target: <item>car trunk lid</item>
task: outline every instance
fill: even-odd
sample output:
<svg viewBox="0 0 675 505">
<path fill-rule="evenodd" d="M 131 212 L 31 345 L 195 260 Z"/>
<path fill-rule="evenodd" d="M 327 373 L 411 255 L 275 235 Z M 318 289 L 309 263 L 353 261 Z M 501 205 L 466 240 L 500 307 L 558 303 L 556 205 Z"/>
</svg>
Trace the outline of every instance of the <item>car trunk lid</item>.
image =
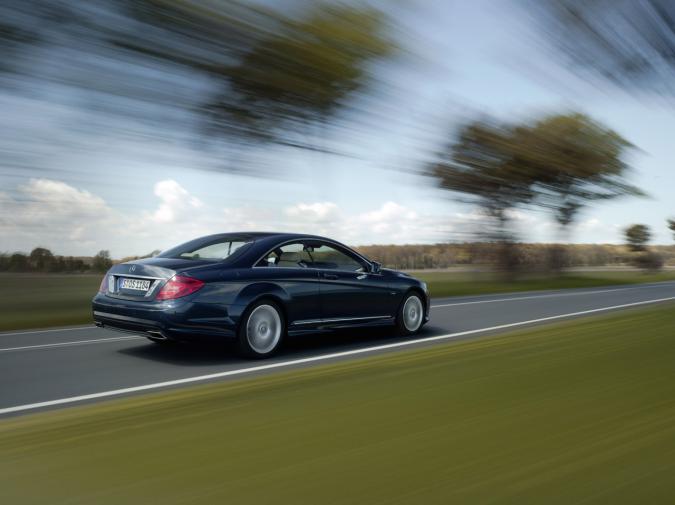
<svg viewBox="0 0 675 505">
<path fill-rule="evenodd" d="M 184 259 L 160 258 L 148 258 L 115 265 L 108 271 L 106 280 L 103 285 L 106 295 L 118 298 L 143 301 L 152 301 L 165 282 L 179 272 L 184 272 L 198 266 L 209 263 L 209 261 L 204 261 Z"/>
</svg>

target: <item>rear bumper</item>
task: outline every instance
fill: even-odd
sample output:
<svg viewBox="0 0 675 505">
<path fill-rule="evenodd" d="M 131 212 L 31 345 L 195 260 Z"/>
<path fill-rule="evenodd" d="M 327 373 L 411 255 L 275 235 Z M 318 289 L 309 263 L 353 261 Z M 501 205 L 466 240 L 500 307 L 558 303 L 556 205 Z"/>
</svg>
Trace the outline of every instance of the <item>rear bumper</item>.
<svg viewBox="0 0 675 505">
<path fill-rule="evenodd" d="M 97 326 L 127 332 L 144 334 L 151 338 L 185 341 L 197 341 L 230 339 L 236 336 L 237 324 L 242 311 L 236 306 L 225 307 L 221 305 L 195 302 L 188 298 L 163 302 L 143 302 L 118 299 L 99 293 L 92 302 L 92 313 L 94 322 Z"/>
</svg>

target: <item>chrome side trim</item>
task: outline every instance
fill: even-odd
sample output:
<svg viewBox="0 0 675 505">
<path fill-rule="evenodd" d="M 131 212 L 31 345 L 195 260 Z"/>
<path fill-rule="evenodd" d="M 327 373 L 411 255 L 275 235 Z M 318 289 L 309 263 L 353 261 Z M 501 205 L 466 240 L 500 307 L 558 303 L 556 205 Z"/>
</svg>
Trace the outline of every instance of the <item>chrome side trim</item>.
<svg viewBox="0 0 675 505">
<path fill-rule="evenodd" d="M 302 325 L 313 324 L 328 323 L 348 321 L 361 320 L 384 319 L 393 317 L 388 315 L 383 315 L 379 316 L 374 316 L 354 317 L 340 318 L 318 319 L 304 320 L 294 321 L 291 325 Z"/>
<path fill-rule="evenodd" d="M 159 280 L 163 280 L 168 278 L 161 277 L 157 277 L 138 275 L 130 274 L 118 273 L 114 273 L 114 272 L 109 275 L 113 275 L 119 277 L 137 278 L 142 279 Z"/>
</svg>

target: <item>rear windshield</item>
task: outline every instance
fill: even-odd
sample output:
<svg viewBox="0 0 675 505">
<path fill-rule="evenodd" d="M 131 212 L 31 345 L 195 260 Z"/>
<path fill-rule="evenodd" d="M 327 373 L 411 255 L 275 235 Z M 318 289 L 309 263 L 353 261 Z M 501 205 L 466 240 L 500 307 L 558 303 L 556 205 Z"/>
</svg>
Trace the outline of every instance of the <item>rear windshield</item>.
<svg viewBox="0 0 675 505">
<path fill-rule="evenodd" d="M 197 239 L 175 247 L 161 253 L 158 257 L 179 259 L 198 260 L 207 260 L 218 261 L 223 260 L 229 257 L 244 246 L 251 243 L 251 239 L 239 237 L 220 237 L 222 238 L 208 240 L 202 239 Z"/>
</svg>

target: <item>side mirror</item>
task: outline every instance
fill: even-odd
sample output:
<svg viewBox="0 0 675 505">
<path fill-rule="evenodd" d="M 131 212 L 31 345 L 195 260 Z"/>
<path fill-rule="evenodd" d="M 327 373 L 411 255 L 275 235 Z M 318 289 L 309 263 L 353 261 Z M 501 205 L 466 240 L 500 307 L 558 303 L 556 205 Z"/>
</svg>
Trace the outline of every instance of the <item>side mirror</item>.
<svg viewBox="0 0 675 505">
<path fill-rule="evenodd" d="M 380 273 L 382 264 L 373 260 L 370 265 L 370 272 L 374 274 L 376 274 Z"/>
</svg>

